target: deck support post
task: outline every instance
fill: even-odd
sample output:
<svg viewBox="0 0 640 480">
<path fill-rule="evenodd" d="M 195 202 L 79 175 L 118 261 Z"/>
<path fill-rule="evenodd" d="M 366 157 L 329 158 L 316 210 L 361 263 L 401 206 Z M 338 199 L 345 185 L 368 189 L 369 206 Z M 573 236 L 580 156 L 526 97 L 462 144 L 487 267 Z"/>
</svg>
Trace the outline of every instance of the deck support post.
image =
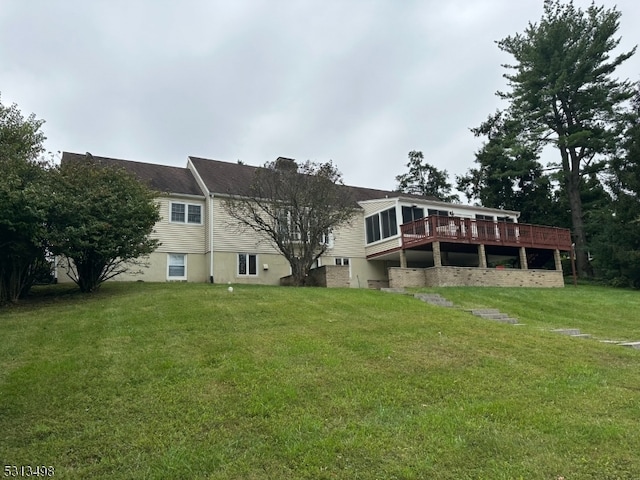
<svg viewBox="0 0 640 480">
<path fill-rule="evenodd" d="M 479 268 L 488 268 L 485 246 L 484 244 L 479 244 L 478 247 L 479 264 Z"/>
<path fill-rule="evenodd" d="M 555 248 L 554 253 L 555 269 L 558 271 L 562 271 L 562 265 L 561 261 L 560 250 L 556 249 Z"/>
<path fill-rule="evenodd" d="M 406 251 L 403 249 L 401 249 L 400 252 L 400 267 L 403 268 L 407 268 L 407 264 Z"/>
<path fill-rule="evenodd" d="M 522 270 L 528 270 L 528 265 L 526 252 L 526 248 L 524 247 L 520 247 L 519 249 L 520 265 Z"/>
<path fill-rule="evenodd" d="M 442 265 L 442 259 L 440 246 L 440 242 L 435 240 L 432 244 L 434 265 L 436 267 L 441 267 Z"/>
</svg>

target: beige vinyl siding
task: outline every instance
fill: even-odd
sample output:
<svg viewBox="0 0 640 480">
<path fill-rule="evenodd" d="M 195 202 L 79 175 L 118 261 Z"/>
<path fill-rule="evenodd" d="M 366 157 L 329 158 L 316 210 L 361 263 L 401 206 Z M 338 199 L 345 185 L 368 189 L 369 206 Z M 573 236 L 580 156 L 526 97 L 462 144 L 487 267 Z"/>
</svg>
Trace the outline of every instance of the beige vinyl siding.
<svg viewBox="0 0 640 480">
<path fill-rule="evenodd" d="M 385 251 L 400 247 L 401 245 L 401 239 L 398 235 L 397 237 L 393 237 L 375 243 L 365 247 L 365 252 L 366 256 L 377 254 Z"/>
<path fill-rule="evenodd" d="M 279 285 L 281 277 L 289 276 L 291 272 L 289 264 L 282 255 L 251 252 L 244 252 L 257 255 L 257 275 L 238 275 L 238 253 L 242 253 L 242 251 L 234 252 L 221 252 L 217 251 L 213 253 L 214 259 L 214 268 L 213 275 L 215 283 L 235 283 L 252 284 Z"/>
<path fill-rule="evenodd" d="M 394 207 L 397 203 L 397 198 L 390 199 L 383 199 L 364 202 L 360 202 L 360 205 L 363 209 L 364 213 L 364 217 L 370 216 L 374 213 L 382 211 Z"/>
<path fill-rule="evenodd" d="M 333 248 L 327 249 L 325 256 L 353 258 L 365 258 L 365 253 L 364 249 L 365 243 L 364 218 L 362 211 L 358 211 L 348 223 L 334 230 L 334 243 Z"/>
<path fill-rule="evenodd" d="M 160 214 L 161 218 L 154 228 L 153 238 L 159 239 L 161 243 L 156 252 L 190 253 L 205 254 L 206 221 L 207 213 L 204 199 L 190 198 L 175 196 L 165 196 L 156 199 L 160 206 Z M 198 225 L 175 223 L 170 222 L 170 202 L 179 202 L 200 205 L 202 214 L 202 224 Z"/>
<path fill-rule="evenodd" d="M 214 219 L 213 232 L 213 248 L 215 252 L 241 252 L 252 253 L 275 254 L 279 253 L 272 245 L 269 239 L 265 235 L 261 235 L 248 228 L 243 228 L 238 221 L 234 219 L 225 211 L 224 204 L 224 198 L 218 197 L 214 197 L 213 202 L 213 215 Z"/>
</svg>

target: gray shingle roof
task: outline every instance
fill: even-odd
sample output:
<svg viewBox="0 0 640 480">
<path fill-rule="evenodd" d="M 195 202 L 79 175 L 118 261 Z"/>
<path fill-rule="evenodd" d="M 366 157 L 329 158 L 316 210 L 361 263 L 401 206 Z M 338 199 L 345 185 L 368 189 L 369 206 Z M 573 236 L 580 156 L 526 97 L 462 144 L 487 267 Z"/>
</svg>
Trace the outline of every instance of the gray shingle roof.
<svg viewBox="0 0 640 480">
<path fill-rule="evenodd" d="M 235 163 L 190 156 L 191 161 L 208 189 L 211 193 L 239 195 L 249 195 L 254 175 L 258 167 Z M 366 188 L 353 186 L 344 186 L 349 189 L 354 200 L 359 201 L 387 198 L 407 197 L 425 200 L 438 200 L 435 198 L 404 194 L 400 192 Z"/>
<path fill-rule="evenodd" d="M 141 181 L 146 184 L 152 189 L 164 193 L 172 193 L 194 195 L 198 195 L 202 196 L 203 194 L 190 170 L 186 168 L 147 163 L 97 156 L 93 155 L 94 160 L 105 165 L 123 168 L 134 175 Z M 71 161 L 77 161 L 85 158 L 85 154 L 80 154 L 67 152 L 63 152 L 62 162 Z"/>
</svg>

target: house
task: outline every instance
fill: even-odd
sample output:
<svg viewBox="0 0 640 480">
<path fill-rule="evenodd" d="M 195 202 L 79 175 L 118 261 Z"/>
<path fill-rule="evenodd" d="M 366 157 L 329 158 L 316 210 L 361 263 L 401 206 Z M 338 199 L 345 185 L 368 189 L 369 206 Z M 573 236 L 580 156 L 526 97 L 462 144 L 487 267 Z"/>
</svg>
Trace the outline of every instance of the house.
<svg viewBox="0 0 640 480">
<path fill-rule="evenodd" d="M 518 223 L 519 212 L 442 202 L 438 199 L 346 185 L 359 207 L 351 222 L 333 231 L 333 241 L 312 272 L 322 285 L 366 288 L 449 285 L 494 285 L 559 287 L 564 285 L 560 257 L 561 253 L 571 250 L 571 237 L 568 229 Z M 161 219 L 156 225 L 153 235 L 162 243 L 149 258 L 149 266 L 142 275 L 116 277 L 122 280 L 278 284 L 291 273 L 289 265 L 268 240 L 251 231 L 244 230 L 225 212 L 224 201 L 230 195 L 247 195 L 257 167 L 189 156 L 185 168 L 93 156 L 101 163 L 126 169 L 160 193 L 157 200 L 160 206 Z M 61 161 L 71 161 L 85 156 L 66 152 Z M 59 281 L 65 281 L 65 273 L 59 273 Z"/>
</svg>

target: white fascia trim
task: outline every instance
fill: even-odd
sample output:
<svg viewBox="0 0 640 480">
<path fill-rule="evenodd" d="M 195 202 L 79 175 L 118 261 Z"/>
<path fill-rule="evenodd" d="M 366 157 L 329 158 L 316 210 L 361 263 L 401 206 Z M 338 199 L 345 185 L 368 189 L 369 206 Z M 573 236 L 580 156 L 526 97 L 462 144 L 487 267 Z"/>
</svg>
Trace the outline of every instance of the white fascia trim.
<svg viewBox="0 0 640 480">
<path fill-rule="evenodd" d="M 512 215 L 519 219 L 520 212 L 516 211 L 494 208 L 453 203 L 450 202 L 426 200 L 408 197 L 399 197 L 399 200 L 403 203 L 414 204 L 420 206 L 432 206 L 440 208 L 444 210 L 455 210 L 460 209 L 479 213 L 488 212 L 500 215 Z"/>
<path fill-rule="evenodd" d="M 170 197 L 179 197 L 189 199 L 193 199 L 204 200 L 206 199 L 205 195 L 197 195 L 180 193 L 168 192 L 167 192 L 163 195 Z"/>
</svg>

